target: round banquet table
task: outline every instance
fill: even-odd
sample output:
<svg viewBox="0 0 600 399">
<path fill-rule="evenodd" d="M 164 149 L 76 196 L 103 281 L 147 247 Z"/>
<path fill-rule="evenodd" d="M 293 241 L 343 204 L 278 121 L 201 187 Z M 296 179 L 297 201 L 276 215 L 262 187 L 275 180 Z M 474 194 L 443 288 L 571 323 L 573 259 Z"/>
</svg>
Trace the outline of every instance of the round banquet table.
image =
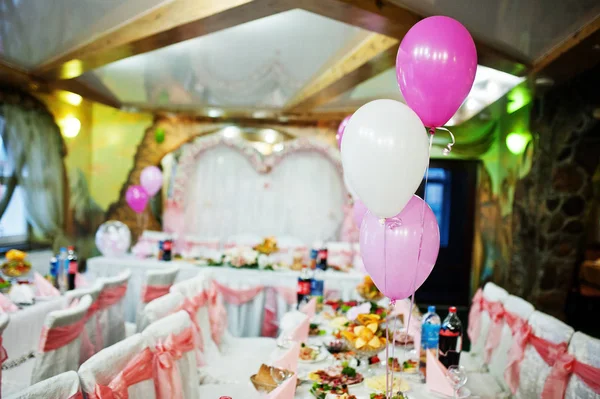
<svg viewBox="0 0 600 399">
<path fill-rule="evenodd" d="M 114 276 L 126 269 L 130 269 L 132 273 L 125 300 L 126 321 L 135 322 L 136 316 L 140 301 L 142 288 L 145 282 L 146 271 L 168 267 L 176 266 L 180 269 L 176 281 L 181 281 L 194 277 L 202 270 L 212 270 L 214 277 L 219 283 L 231 286 L 238 286 L 245 283 L 267 287 L 282 287 L 295 288 L 300 273 L 295 271 L 276 271 L 249 269 L 238 269 L 230 267 L 220 267 L 200 266 L 190 262 L 182 261 L 172 261 L 168 262 L 151 259 L 139 259 L 133 256 L 128 256 L 121 258 L 97 257 L 89 259 L 87 263 L 87 275 L 89 279 Z M 328 270 L 323 275 L 325 289 L 339 292 L 339 298 L 344 300 L 359 299 L 356 289 L 357 285 L 363 280 L 364 274 L 357 271 L 352 271 L 348 273 Z M 246 316 L 246 320 L 262 320 L 262 314 L 251 314 Z M 264 312 L 264 306 L 253 306 L 251 311 Z"/>
</svg>

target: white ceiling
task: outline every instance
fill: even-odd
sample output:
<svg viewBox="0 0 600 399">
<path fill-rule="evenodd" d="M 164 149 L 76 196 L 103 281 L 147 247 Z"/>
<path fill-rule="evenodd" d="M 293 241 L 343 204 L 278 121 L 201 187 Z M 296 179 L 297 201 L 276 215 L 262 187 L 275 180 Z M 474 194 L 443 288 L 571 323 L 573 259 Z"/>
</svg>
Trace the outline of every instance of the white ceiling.
<svg viewBox="0 0 600 399">
<path fill-rule="evenodd" d="M 51 58 L 94 39 L 98 35 L 116 27 L 139 15 L 147 12 L 160 5 L 170 2 L 174 0 L 0 0 L 0 54 L 6 59 L 26 68 L 31 68 Z"/>
</svg>

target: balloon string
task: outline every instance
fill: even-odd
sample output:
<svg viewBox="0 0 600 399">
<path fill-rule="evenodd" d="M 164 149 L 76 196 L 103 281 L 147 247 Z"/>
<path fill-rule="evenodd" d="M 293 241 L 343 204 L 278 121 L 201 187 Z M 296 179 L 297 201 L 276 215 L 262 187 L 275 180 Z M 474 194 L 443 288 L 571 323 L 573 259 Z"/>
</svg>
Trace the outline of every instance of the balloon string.
<svg viewBox="0 0 600 399">
<path fill-rule="evenodd" d="M 426 170 L 425 176 L 424 189 L 421 213 L 421 232 L 419 244 L 419 248 L 417 258 L 417 264 L 416 269 L 414 275 L 412 289 L 411 302 L 409 312 L 404 343 L 404 352 L 407 353 L 408 333 L 410 327 L 415 299 L 416 286 L 417 276 L 417 272 L 420 262 L 421 254 L 424 232 L 424 216 L 427 193 L 427 188 L 429 171 L 430 167 L 429 167 L 431 152 L 435 130 L 432 128 L 429 129 L 430 138 L 429 136 L 428 163 Z"/>
<path fill-rule="evenodd" d="M 395 338 L 397 329 L 397 325 L 398 317 L 395 317 L 393 323 L 394 326 L 392 332 L 392 345 L 391 356 L 392 360 L 391 371 L 391 381 L 390 385 L 391 395 L 392 397 L 394 394 L 393 389 L 394 391 L 394 374 L 393 359 L 395 359 Z M 395 300 L 392 300 L 392 307 L 395 307 Z M 399 367 L 401 368 L 400 364 L 400 360 L 398 360 Z"/>
<path fill-rule="evenodd" d="M 449 155 L 452 150 L 452 148 L 455 143 L 455 138 L 453 134 L 449 129 L 442 127 L 438 127 L 438 129 L 448 132 L 449 136 L 450 134 L 451 142 L 447 144 L 443 151 L 442 151 L 445 156 Z"/>
<path fill-rule="evenodd" d="M 384 263 L 384 285 L 386 292 L 388 292 L 387 281 L 387 265 L 386 236 L 387 236 L 386 231 L 386 221 L 387 220 L 383 219 L 383 241 Z M 386 328 L 386 354 L 385 352 L 386 360 L 386 398 L 389 397 L 389 367 L 387 362 L 389 346 L 389 328 Z"/>
</svg>

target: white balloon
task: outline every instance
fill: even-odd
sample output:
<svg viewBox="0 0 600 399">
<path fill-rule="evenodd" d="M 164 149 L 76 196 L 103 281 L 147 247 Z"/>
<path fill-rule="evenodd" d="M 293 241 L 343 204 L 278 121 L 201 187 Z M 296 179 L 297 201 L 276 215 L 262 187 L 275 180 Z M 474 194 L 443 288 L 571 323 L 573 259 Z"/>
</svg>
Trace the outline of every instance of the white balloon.
<svg viewBox="0 0 600 399">
<path fill-rule="evenodd" d="M 428 139 L 424 125 L 415 112 L 406 105 L 394 100 L 382 99 L 367 103 L 355 112 L 345 128 L 341 151 L 344 172 L 353 189 L 369 210 L 381 218 L 393 217 L 403 209 L 420 185 L 429 162 Z"/>
<path fill-rule="evenodd" d="M 347 175 L 348 174 L 344 173 L 343 178 L 346 190 L 351 196 L 354 201 L 358 200 L 359 198 L 355 191 L 353 189 L 349 181 L 348 180 Z"/>
</svg>

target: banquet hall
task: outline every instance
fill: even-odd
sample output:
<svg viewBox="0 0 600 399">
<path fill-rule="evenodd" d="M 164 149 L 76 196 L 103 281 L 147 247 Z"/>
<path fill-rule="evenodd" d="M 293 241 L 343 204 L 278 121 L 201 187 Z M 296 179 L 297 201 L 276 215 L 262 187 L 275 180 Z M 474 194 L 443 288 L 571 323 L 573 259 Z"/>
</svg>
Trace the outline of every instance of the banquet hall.
<svg viewBox="0 0 600 399">
<path fill-rule="evenodd" d="M 49 0 L 0 0 L 0 257 L 0 399 L 50 398 L 55 399 L 275 399 L 600 398 L 600 295 L 600 2 L 594 0 Z"/>
</svg>

